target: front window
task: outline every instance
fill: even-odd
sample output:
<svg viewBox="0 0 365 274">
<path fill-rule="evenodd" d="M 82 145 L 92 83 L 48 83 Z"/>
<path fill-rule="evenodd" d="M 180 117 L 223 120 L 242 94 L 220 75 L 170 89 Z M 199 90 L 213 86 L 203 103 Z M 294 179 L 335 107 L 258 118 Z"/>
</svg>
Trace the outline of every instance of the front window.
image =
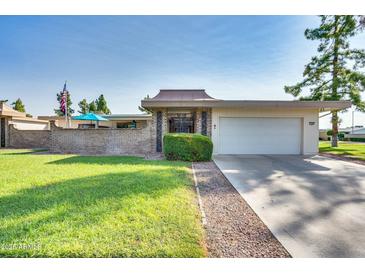
<svg viewBox="0 0 365 274">
<path fill-rule="evenodd" d="M 134 120 L 130 122 L 118 122 L 117 124 L 117 128 L 137 128 L 137 122 Z"/>
<path fill-rule="evenodd" d="M 95 124 L 79 124 L 78 127 L 80 129 L 86 129 L 95 128 Z"/>
<path fill-rule="evenodd" d="M 174 133 L 194 133 L 194 117 L 193 113 L 169 113 L 169 132 Z"/>
</svg>

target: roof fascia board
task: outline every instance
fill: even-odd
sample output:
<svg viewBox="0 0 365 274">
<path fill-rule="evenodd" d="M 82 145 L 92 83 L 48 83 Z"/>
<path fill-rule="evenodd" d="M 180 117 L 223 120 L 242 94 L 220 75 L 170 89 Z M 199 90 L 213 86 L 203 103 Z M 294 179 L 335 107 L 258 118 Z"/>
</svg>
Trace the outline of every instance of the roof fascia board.
<svg viewBox="0 0 365 274">
<path fill-rule="evenodd" d="M 262 101 L 251 101 L 247 100 L 243 101 L 239 100 L 201 101 L 166 101 L 146 100 L 142 100 L 141 103 L 142 107 L 150 108 L 159 107 L 234 107 L 243 107 L 278 108 L 312 108 L 319 109 L 322 111 L 330 109 L 334 110 L 339 109 L 344 109 L 352 106 L 350 101 Z"/>
</svg>

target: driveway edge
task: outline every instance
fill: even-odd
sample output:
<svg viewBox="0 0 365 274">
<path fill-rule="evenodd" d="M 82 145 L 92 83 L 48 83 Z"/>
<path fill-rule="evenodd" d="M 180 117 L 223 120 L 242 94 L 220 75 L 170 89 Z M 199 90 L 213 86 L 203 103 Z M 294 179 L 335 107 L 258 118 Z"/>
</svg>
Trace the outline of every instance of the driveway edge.
<svg viewBox="0 0 365 274">
<path fill-rule="evenodd" d="M 198 199 L 198 203 L 201 214 L 202 223 L 204 227 L 207 225 L 206 215 L 204 210 L 203 205 L 202 199 L 201 197 L 199 188 L 197 179 L 196 174 L 194 167 L 194 163 L 192 163 L 192 170 L 194 181 L 194 183 Z"/>
</svg>

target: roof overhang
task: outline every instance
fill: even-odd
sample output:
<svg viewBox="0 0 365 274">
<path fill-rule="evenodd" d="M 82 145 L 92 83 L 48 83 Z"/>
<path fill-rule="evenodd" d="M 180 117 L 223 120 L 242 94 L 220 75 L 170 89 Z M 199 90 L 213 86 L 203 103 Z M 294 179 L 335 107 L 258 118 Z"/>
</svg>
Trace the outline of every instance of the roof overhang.
<svg viewBox="0 0 365 274">
<path fill-rule="evenodd" d="M 116 121 L 131 120 L 142 121 L 146 120 L 150 120 L 152 119 L 152 115 L 150 114 L 112 114 L 110 115 L 100 115 L 105 118 L 106 118 L 111 121 Z"/>
<path fill-rule="evenodd" d="M 317 109 L 321 112 L 326 111 L 336 110 L 340 110 L 345 109 L 351 107 L 351 102 L 349 101 L 281 101 L 273 100 L 269 101 L 265 100 L 204 100 L 182 101 L 165 101 L 149 99 L 141 101 L 141 106 L 148 109 L 161 108 L 188 108 L 186 107 L 195 108 L 203 107 L 216 108 L 277 108 L 300 109 Z"/>
<path fill-rule="evenodd" d="M 38 119 L 29 117 L 13 117 L 12 116 L 11 121 L 28 122 L 35 123 L 48 124 L 49 122 L 50 121 L 42 120 Z"/>
<path fill-rule="evenodd" d="M 1 116 L 16 117 L 26 117 L 26 114 L 22 112 L 17 111 L 12 108 L 4 103 L 5 102 L 0 102 L 0 114 Z"/>
<path fill-rule="evenodd" d="M 150 114 L 113 114 L 109 115 L 99 115 L 101 116 L 108 119 L 110 121 L 123 121 L 134 120 L 138 121 L 150 120 L 152 119 L 152 115 Z M 38 116 L 38 119 L 43 120 L 51 121 L 52 120 L 64 120 L 65 118 L 66 117 L 54 116 Z"/>
</svg>

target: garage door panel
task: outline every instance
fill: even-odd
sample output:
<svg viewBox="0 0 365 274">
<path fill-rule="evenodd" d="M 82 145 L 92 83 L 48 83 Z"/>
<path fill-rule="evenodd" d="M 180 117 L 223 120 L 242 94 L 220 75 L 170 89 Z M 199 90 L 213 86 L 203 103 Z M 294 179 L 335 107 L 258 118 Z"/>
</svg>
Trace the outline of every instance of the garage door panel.
<svg viewBox="0 0 365 274">
<path fill-rule="evenodd" d="M 301 118 L 245 118 L 241 117 L 237 118 L 231 118 L 221 117 L 219 127 L 219 138 L 220 142 L 219 147 L 219 153 L 224 154 L 301 154 Z"/>
</svg>

